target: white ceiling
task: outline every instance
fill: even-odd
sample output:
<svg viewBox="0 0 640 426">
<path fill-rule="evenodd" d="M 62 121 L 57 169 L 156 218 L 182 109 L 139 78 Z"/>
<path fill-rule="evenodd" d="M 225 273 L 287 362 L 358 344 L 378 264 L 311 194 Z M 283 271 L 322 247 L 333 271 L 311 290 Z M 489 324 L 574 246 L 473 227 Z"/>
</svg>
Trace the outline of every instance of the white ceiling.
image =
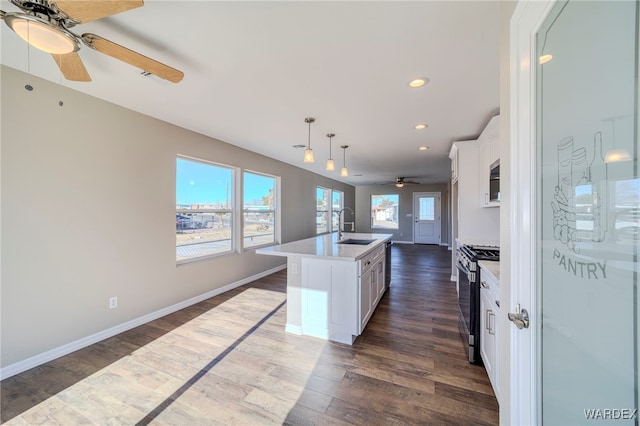
<svg viewBox="0 0 640 426">
<path fill-rule="evenodd" d="M 93 80 L 90 84 L 64 81 L 50 55 L 28 46 L 3 23 L 1 33 L 1 63 L 79 91 L 220 140 L 355 185 L 381 183 L 402 175 L 424 183 L 447 181 L 449 174 L 448 154 L 452 141 L 476 137 L 499 106 L 499 2 L 471 1 L 378 2 L 194 1 L 147 0 L 143 7 L 72 28 L 75 33 L 91 32 L 184 71 L 184 81 L 174 84 L 143 77 L 137 69 L 85 47 L 78 52 Z M 326 133 L 334 132 L 333 155 L 338 171 L 342 164 L 341 144 L 349 145 L 345 156 L 351 177 L 345 178 L 324 169 L 329 143 Z M 311 128 L 311 142 L 317 162 L 303 164 L 304 149 L 294 149 L 292 145 L 307 143 L 307 115 L 317 119 Z M 408 81 L 419 76 L 427 76 L 431 83 L 419 89 L 408 88 Z M 5 0 L 0 1 L 2 11 L 19 11 Z M 424 122 L 430 127 L 419 131 L 413 127 Z M 426 152 L 418 151 L 420 145 L 430 146 Z"/>
</svg>

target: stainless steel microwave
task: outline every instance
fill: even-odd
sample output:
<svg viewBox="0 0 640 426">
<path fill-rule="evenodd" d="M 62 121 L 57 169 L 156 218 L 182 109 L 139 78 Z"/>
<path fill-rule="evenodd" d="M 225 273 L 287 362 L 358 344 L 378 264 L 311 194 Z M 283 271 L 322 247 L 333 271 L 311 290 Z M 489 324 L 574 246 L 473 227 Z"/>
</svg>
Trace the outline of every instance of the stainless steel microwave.
<svg viewBox="0 0 640 426">
<path fill-rule="evenodd" d="M 489 184 L 489 202 L 500 202 L 500 164 L 499 160 L 497 160 L 490 165 Z"/>
</svg>

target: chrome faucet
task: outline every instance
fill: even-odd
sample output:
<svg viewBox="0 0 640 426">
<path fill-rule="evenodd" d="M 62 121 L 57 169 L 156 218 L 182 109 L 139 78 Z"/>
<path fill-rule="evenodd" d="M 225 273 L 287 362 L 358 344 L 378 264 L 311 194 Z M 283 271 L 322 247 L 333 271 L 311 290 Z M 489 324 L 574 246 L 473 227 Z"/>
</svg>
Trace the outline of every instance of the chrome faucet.
<svg viewBox="0 0 640 426">
<path fill-rule="evenodd" d="M 345 207 L 339 211 L 338 235 L 338 241 L 341 241 L 343 236 L 344 226 L 347 223 L 351 225 L 351 230 L 353 233 L 355 226 L 355 217 L 354 213 L 352 209 L 348 207 Z M 352 222 L 344 222 L 343 217 L 344 212 L 345 210 L 349 210 L 351 212 L 352 216 Z"/>
</svg>

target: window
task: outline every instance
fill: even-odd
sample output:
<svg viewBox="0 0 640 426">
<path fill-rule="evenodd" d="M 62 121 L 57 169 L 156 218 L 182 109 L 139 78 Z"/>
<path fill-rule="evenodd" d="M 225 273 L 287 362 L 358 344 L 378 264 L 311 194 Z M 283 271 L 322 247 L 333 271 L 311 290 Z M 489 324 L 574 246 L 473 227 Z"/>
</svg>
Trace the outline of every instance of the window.
<svg viewBox="0 0 640 426">
<path fill-rule="evenodd" d="M 419 205 L 418 220 L 425 221 L 431 221 L 435 220 L 435 197 L 419 197 Z"/>
<path fill-rule="evenodd" d="M 317 234 L 328 233 L 330 229 L 329 215 L 331 202 L 331 190 L 326 188 L 317 187 L 316 194 L 316 222 Z"/>
<path fill-rule="evenodd" d="M 339 221 L 339 215 L 340 211 L 343 207 L 343 192 L 332 190 L 332 227 L 331 231 L 333 232 L 338 231 Z"/>
<path fill-rule="evenodd" d="M 176 260 L 180 261 L 231 252 L 233 248 L 232 232 L 233 228 L 233 189 L 234 169 L 193 159 L 178 157 L 176 164 Z"/>
<path fill-rule="evenodd" d="M 276 185 L 276 178 L 270 176 L 249 172 L 244 172 L 243 177 L 243 242 L 244 248 L 262 246 L 275 243 L 275 231 L 277 202 Z"/>
<path fill-rule="evenodd" d="M 399 198 L 398 194 L 390 194 L 386 195 L 371 195 L 371 228 L 398 229 L 398 214 Z"/>
</svg>

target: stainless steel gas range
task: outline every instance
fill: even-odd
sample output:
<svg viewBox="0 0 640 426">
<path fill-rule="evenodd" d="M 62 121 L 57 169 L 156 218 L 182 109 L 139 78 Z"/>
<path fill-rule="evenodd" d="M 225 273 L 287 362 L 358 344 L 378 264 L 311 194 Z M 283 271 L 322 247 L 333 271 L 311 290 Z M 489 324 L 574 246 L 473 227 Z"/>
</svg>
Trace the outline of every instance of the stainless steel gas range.
<svg viewBox="0 0 640 426">
<path fill-rule="evenodd" d="M 456 253 L 458 276 L 458 292 L 459 326 L 462 338 L 468 350 L 469 363 L 482 364 L 480 353 L 480 276 L 478 260 L 499 260 L 499 247 L 494 246 L 467 244 L 458 244 Z"/>
</svg>

